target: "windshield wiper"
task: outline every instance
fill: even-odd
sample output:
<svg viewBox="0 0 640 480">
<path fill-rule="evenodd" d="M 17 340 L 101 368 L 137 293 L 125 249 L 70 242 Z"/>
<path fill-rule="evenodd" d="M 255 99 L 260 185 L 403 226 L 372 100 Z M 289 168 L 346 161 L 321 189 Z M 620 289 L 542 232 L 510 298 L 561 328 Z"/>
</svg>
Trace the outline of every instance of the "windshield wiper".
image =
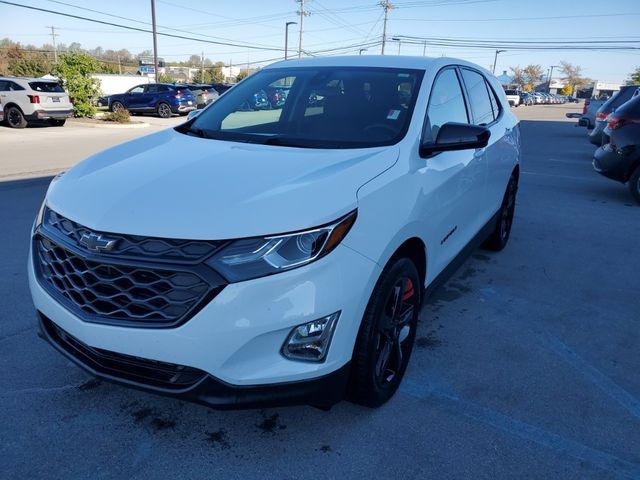
<svg viewBox="0 0 640 480">
<path fill-rule="evenodd" d="M 262 143 L 266 145 L 282 146 L 304 148 L 320 148 L 317 146 L 311 145 L 308 140 L 298 139 L 291 137 L 284 136 L 280 135 L 275 135 L 266 138 Z"/>
</svg>

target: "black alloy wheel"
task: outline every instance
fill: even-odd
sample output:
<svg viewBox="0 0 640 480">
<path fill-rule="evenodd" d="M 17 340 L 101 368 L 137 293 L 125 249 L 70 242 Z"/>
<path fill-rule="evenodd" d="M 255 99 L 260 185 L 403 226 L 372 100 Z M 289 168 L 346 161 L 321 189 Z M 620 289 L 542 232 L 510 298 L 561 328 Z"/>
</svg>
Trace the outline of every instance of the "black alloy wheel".
<svg viewBox="0 0 640 480">
<path fill-rule="evenodd" d="M 350 401 L 369 407 L 378 407 L 390 399 L 397 389 L 405 373 L 412 351 L 416 333 L 418 317 L 422 299 L 422 290 L 418 273 L 414 263 L 406 257 L 391 259 L 381 275 L 372 294 L 363 318 L 353 355 L 349 391 Z"/>
<path fill-rule="evenodd" d="M 9 106 L 5 111 L 5 118 L 8 125 L 12 128 L 25 128 L 27 125 L 27 121 L 22 113 L 20 109 L 14 106 Z"/>
<path fill-rule="evenodd" d="M 498 213 L 498 219 L 494 230 L 484 242 L 481 247 L 488 250 L 499 251 L 505 248 L 509 239 L 513 223 L 518 185 L 516 177 L 512 175 L 506 189 L 501 207 Z"/>
</svg>

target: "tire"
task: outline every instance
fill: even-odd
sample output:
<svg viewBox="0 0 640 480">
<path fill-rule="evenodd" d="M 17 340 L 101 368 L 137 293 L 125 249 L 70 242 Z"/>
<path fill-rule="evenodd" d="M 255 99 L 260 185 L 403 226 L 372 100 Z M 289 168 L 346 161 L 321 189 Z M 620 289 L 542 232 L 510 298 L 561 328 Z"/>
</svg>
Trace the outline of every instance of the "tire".
<svg viewBox="0 0 640 480">
<path fill-rule="evenodd" d="M 640 205 L 640 166 L 638 166 L 633 173 L 630 178 L 628 184 L 629 189 L 636 202 Z"/>
<path fill-rule="evenodd" d="M 112 112 L 116 112 L 117 111 L 122 110 L 125 108 L 123 104 L 122 103 L 118 101 L 113 101 L 115 102 L 112 102 L 110 109 Z"/>
<path fill-rule="evenodd" d="M 516 176 L 512 175 L 507 186 L 500 209 L 498 213 L 498 220 L 494 230 L 484 242 L 481 247 L 487 250 L 500 251 L 505 248 L 509 239 L 514 216 L 517 191 L 517 181 Z"/>
<path fill-rule="evenodd" d="M 66 119 L 51 119 L 47 122 L 52 126 L 61 127 L 65 125 Z"/>
<path fill-rule="evenodd" d="M 416 267 L 412 261 L 405 257 L 390 260 L 380 276 L 365 311 L 355 345 L 349 382 L 348 396 L 350 401 L 371 408 L 378 407 L 388 401 L 395 393 L 402 379 L 409 361 L 415 338 L 422 294 L 421 281 Z"/>
<path fill-rule="evenodd" d="M 172 115 L 172 113 L 170 105 L 165 102 L 160 102 L 157 107 L 156 110 L 158 116 L 162 118 L 170 118 Z"/>
<path fill-rule="evenodd" d="M 5 120 L 8 126 L 12 128 L 21 129 L 26 127 L 28 123 L 23 114 L 21 110 L 17 107 L 13 106 L 10 106 L 5 109 Z"/>
</svg>

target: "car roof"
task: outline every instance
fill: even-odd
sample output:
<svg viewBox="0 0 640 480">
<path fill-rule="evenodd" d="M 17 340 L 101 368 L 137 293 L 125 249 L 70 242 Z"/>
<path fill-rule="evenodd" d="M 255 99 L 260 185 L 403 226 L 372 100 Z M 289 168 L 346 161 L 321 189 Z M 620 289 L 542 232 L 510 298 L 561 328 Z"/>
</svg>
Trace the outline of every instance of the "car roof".
<svg viewBox="0 0 640 480">
<path fill-rule="evenodd" d="M 0 80 L 21 80 L 29 82 L 37 81 L 37 82 L 60 83 L 60 81 L 55 79 L 45 78 L 30 77 L 12 76 L 0 76 Z"/>
<path fill-rule="evenodd" d="M 433 57 L 394 55 L 353 55 L 349 56 L 317 57 L 309 58 L 295 59 L 277 62 L 265 67 L 265 69 L 280 68 L 288 67 L 292 68 L 299 67 L 366 67 L 399 68 L 429 70 L 436 70 L 448 65 L 462 65 L 471 67 L 482 71 L 486 75 L 493 76 L 489 71 L 478 65 L 461 59 L 446 57 Z"/>
</svg>

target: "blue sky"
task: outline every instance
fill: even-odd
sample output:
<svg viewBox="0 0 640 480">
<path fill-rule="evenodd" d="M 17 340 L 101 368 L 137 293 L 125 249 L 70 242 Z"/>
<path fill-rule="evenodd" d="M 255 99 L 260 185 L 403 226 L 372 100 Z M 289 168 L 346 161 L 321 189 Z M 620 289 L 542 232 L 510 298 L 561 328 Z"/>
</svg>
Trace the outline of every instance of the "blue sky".
<svg viewBox="0 0 640 480">
<path fill-rule="evenodd" d="M 397 6 L 389 13 L 388 36 L 441 37 L 499 42 L 597 40 L 638 42 L 629 44 L 640 48 L 640 0 L 587 1 L 441 0 L 391 0 Z M 293 0 L 220 0 L 213 2 L 178 0 L 156 0 L 158 30 L 179 35 L 194 36 L 208 40 L 227 41 L 277 48 L 284 47 L 284 22 L 300 20 L 296 13 L 299 5 Z M 133 54 L 152 47 L 151 35 L 25 9 L 0 3 L 0 36 L 25 43 L 40 45 L 52 41 L 46 26 L 55 25 L 60 43 L 80 42 L 84 48 L 129 49 Z M 376 0 L 306 0 L 306 9 L 312 14 L 305 18 L 304 49 L 313 52 L 355 45 L 347 53 L 358 53 L 358 45 L 380 40 L 382 32 L 382 9 Z M 520 51 L 510 48 L 498 57 L 496 75 L 515 65 L 540 64 L 544 69 L 563 60 L 582 66 L 585 75 L 598 80 L 621 82 L 640 64 L 640 51 Z M 150 0 L 113 0 L 105 1 L 83 0 L 10 0 L 23 4 L 143 28 L 150 22 Z M 281 56 L 283 52 L 255 50 L 159 36 L 158 41 L 159 55 L 168 61 L 181 60 L 202 52 L 214 61 L 238 64 L 264 61 Z M 426 46 L 427 55 L 460 57 L 490 68 L 494 57 L 494 48 Z M 400 47 L 402 55 L 422 55 L 424 45 L 414 45 L 403 42 Z M 298 24 L 290 27 L 290 55 L 297 47 Z M 398 42 L 390 41 L 386 54 L 398 54 Z M 115 18 L 76 8 L 72 5 L 124 17 Z M 363 54 L 380 54 L 380 46 L 368 48 Z"/>
</svg>

